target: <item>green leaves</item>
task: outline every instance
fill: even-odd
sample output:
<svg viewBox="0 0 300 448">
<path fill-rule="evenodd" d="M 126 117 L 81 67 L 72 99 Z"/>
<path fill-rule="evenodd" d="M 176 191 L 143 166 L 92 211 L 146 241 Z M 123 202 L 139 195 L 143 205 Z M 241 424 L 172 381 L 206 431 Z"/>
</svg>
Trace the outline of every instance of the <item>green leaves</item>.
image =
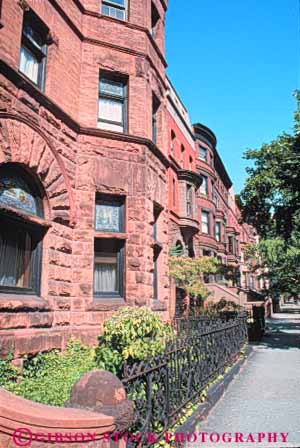
<svg viewBox="0 0 300 448">
<path fill-rule="evenodd" d="M 132 363 L 144 360 L 150 356 L 154 356 L 162 353 L 165 347 L 166 340 L 172 336 L 172 330 L 170 326 L 162 322 L 158 316 L 146 307 L 125 307 L 116 312 L 113 316 L 104 323 L 103 333 L 99 338 L 99 345 L 96 349 L 96 362 L 99 367 L 114 373 L 120 375 L 124 362 Z"/>
<path fill-rule="evenodd" d="M 3 385 L 8 390 L 14 393 L 30 400 L 50 405 L 59 406 L 63 406 L 64 402 L 69 398 L 71 389 L 77 380 L 85 373 L 96 368 L 94 357 L 94 349 L 82 345 L 80 341 L 72 339 L 68 344 L 66 350 L 62 353 L 58 350 L 53 350 L 48 353 L 41 353 L 30 359 L 25 359 L 24 366 L 22 374 L 18 372 L 17 383 L 15 377 L 6 377 L 7 379 Z"/>
<path fill-rule="evenodd" d="M 170 275 L 175 279 L 177 286 L 183 289 L 188 295 L 195 296 L 199 296 L 203 299 L 207 297 L 209 293 L 205 287 L 203 281 L 203 274 L 211 274 L 217 271 L 218 260 L 210 257 L 194 258 L 179 256 L 181 257 L 171 256 L 170 255 L 169 262 Z"/>
</svg>

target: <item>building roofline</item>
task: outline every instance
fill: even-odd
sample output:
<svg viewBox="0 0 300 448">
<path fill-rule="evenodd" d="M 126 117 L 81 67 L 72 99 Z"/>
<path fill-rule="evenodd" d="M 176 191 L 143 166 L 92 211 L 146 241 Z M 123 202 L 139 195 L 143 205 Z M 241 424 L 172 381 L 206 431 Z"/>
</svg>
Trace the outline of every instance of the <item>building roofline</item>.
<svg viewBox="0 0 300 448">
<path fill-rule="evenodd" d="M 202 140 L 209 145 L 215 154 L 215 168 L 218 172 L 222 178 L 226 187 L 227 188 L 231 188 L 233 184 L 223 162 L 216 148 L 217 144 L 217 138 L 211 129 L 201 123 L 197 123 L 193 125 L 195 133 L 195 137 L 200 140 Z"/>
</svg>

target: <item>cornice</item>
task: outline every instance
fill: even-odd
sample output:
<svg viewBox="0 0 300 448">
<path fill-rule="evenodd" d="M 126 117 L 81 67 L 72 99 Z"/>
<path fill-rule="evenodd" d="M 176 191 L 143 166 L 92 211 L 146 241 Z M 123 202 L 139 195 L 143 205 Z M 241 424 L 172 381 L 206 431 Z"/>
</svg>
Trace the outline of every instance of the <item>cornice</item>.
<svg viewBox="0 0 300 448">
<path fill-rule="evenodd" d="M 202 183 L 203 179 L 201 175 L 193 171 L 188 170 L 184 170 L 180 169 L 182 170 L 178 170 L 178 178 L 179 182 L 181 180 L 189 182 L 192 182 L 198 189 Z"/>
</svg>

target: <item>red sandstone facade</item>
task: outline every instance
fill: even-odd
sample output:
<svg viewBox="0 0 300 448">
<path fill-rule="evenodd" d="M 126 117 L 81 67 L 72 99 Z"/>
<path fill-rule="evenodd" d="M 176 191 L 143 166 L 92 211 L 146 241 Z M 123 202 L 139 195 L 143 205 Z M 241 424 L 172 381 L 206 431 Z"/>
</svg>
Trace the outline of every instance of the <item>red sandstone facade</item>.
<svg viewBox="0 0 300 448">
<path fill-rule="evenodd" d="M 240 223 L 235 203 L 230 201 L 231 182 L 216 149 L 216 140 L 211 131 L 200 125 L 191 127 L 187 112 L 165 75 L 164 30 L 167 0 L 122 0 L 115 2 L 108 0 L 1 0 L 0 5 L 0 226 L 1 233 L 0 304 L 0 354 L 6 354 L 13 348 L 16 357 L 64 346 L 71 335 L 91 344 L 96 343 L 103 321 L 117 308 L 126 304 L 134 306 L 146 305 L 168 319 L 174 315 L 176 307 L 175 287 L 170 282 L 168 271 L 169 246 L 180 243 L 189 256 L 218 255 L 224 262 L 239 266 L 242 246 L 250 240 L 249 229 Z M 202 211 L 207 211 L 209 232 L 205 232 Z M 200 158 L 199 146 L 207 150 L 207 159 Z M 203 175 L 207 177 L 207 193 L 201 186 Z M 220 223 L 220 239 L 215 232 L 215 223 Z M 227 242 L 232 235 L 234 248 Z"/>
</svg>

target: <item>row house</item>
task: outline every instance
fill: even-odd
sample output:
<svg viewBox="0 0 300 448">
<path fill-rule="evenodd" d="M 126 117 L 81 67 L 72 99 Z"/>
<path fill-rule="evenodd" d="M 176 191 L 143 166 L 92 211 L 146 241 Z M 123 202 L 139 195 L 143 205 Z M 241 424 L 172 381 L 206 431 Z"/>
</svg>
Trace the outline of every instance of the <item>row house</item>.
<svg viewBox="0 0 300 448">
<path fill-rule="evenodd" d="M 161 314 L 166 320 L 169 316 L 170 291 L 168 269 L 168 150 L 164 31 L 167 0 L 1 0 L 0 5 L 0 296 L 0 352 L 5 355 L 13 348 L 16 357 L 56 347 L 64 347 L 70 336 L 79 337 L 87 344 L 95 344 L 104 320 L 115 310 L 125 305 L 138 306 L 145 305 Z"/>
<path fill-rule="evenodd" d="M 218 274 L 204 277 L 210 295 L 208 301 L 217 301 L 223 298 L 233 301 L 238 304 L 244 305 L 250 297 L 250 292 L 256 293 L 256 299 L 261 298 L 259 291 L 262 287 L 248 265 L 244 252 L 245 248 L 257 239 L 254 229 L 242 221 L 241 212 L 237 204 L 232 183 L 217 149 L 217 139 L 213 132 L 207 127 L 199 123 L 192 125 L 187 111 L 171 83 L 168 80 L 168 112 L 169 156 L 173 163 L 169 170 L 169 242 L 171 246 L 181 247 L 186 256 L 195 257 L 209 256 L 217 258 L 222 268 Z M 172 303 L 176 314 L 181 314 L 185 308 L 184 301 L 184 293 L 173 285 L 171 289 Z"/>
<path fill-rule="evenodd" d="M 231 182 L 216 149 L 216 138 L 209 129 L 201 125 L 192 126 L 186 109 L 166 76 L 165 42 L 165 18 L 168 0 L 0 0 L 0 354 L 4 355 L 13 350 L 16 357 L 65 346 L 71 336 L 80 338 L 84 343 L 95 344 L 103 323 L 114 311 L 123 306 L 147 306 L 168 320 L 180 311 L 183 298 L 169 277 L 168 263 L 170 247 L 180 245 L 187 257 L 216 256 L 225 264 L 239 265 L 241 246 L 241 224 L 233 207 L 229 205 Z M 216 279 L 207 279 L 212 289 Z"/>
</svg>

